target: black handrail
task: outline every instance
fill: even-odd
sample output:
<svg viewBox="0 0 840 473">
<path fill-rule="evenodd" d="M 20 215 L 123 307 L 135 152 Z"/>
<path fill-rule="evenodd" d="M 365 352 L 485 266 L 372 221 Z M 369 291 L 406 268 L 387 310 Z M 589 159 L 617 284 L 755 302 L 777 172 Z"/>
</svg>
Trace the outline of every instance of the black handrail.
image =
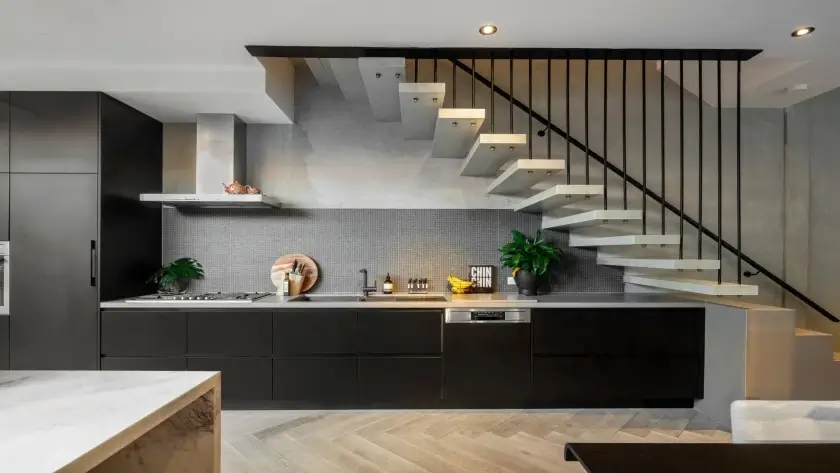
<svg viewBox="0 0 840 473">
<path fill-rule="evenodd" d="M 683 214 L 683 220 L 699 230 L 715 241 L 719 241 L 722 247 L 733 254 L 740 257 L 744 262 L 751 266 L 816 311 L 833 322 L 840 322 L 837 317 L 748 256 L 707 228 L 701 225 L 688 215 Z M 644 189 L 640 182 L 590 149 L 589 148 L 587 155 L 601 164 L 607 166 L 610 171 L 621 177 L 659 204 L 663 205 L 672 213 L 679 215 L 679 208 L 668 202 L 650 189 Z M 583 152 L 586 148 L 583 143 L 568 134 L 536 112 L 531 111 L 533 118 L 551 131 L 561 136 Z M 492 90 L 505 100 L 512 101 L 515 106 L 521 110 L 527 112 L 527 106 L 504 90 L 494 85 Z M 487 87 L 491 86 L 490 81 L 480 74 L 475 72 L 468 66 L 455 59 L 449 59 L 457 66 L 468 73 L 475 73 L 475 79 Z"/>
</svg>

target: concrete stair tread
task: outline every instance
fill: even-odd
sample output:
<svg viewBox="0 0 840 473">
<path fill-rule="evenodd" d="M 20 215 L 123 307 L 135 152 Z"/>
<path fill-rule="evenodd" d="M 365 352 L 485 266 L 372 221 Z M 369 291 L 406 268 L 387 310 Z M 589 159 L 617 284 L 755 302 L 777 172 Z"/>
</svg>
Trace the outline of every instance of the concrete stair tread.
<svg viewBox="0 0 840 473">
<path fill-rule="evenodd" d="M 522 193 L 530 191 L 533 186 L 537 184 L 561 173 L 565 168 L 565 160 L 557 159 L 518 159 L 511 164 L 487 189 L 487 194 L 510 195 L 521 195 Z"/>
<path fill-rule="evenodd" d="M 800 328 L 796 328 L 796 336 L 819 336 L 832 337 L 832 335 L 827 333 L 815 331 L 808 329 Z"/>
<path fill-rule="evenodd" d="M 537 194 L 522 201 L 514 210 L 522 212 L 539 213 L 561 208 L 574 203 L 594 197 L 603 195 L 604 189 L 603 185 L 555 185 Z"/>
<path fill-rule="evenodd" d="M 601 255 L 599 251 L 597 258 L 597 264 L 609 266 L 618 266 L 631 268 L 650 269 L 681 270 L 716 270 L 720 268 L 720 261 L 708 259 L 701 260 L 693 259 L 661 258 L 631 258 L 612 255 Z"/>
<path fill-rule="evenodd" d="M 593 210 L 563 217 L 551 218 L 546 217 L 543 222 L 542 229 L 561 229 L 582 228 L 607 224 L 612 223 L 624 223 L 635 220 L 641 220 L 642 212 L 639 210 Z"/>
<path fill-rule="evenodd" d="M 443 105 L 446 89 L 445 83 L 399 83 L 399 95 L 402 127 L 404 138 L 412 140 L 429 140 L 433 138 L 439 110 Z"/>
<path fill-rule="evenodd" d="M 527 150 L 526 146 L 527 140 L 525 134 L 494 134 L 482 133 L 476 139 L 465 158 L 460 171 L 460 176 L 487 177 L 495 177 L 504 164 L 518 156 L 524 155 Z"/>
<path fill-rule="evenodd" d="M 405 81 L 405 58 L 359 58 L 358 63 L 361 76 L 374 117 L 379 121 L 386 122 L 396 122 L 401 120 L 399 85 Z"/>
<path fill-rule="evenodd" d="M 432 158 L 439 158 L 462 159 L 466 157 L 474 143 L 485 118 L 485 109 L 440 108 L 438 112 L 433 137 Z"/>
<path fill-rule="evenodd" d="M 589 236 L 574 234 L 570 234 L 569 239 L 569 247 L 592 247 L 615 246 L 631 246 L 678 245 L 680 241 L 680 235 L 660 235 L 656 234 L 652 235 L 630 235 L 608 236 Z"/>
<path fill-rule="evenodd" d="M 677 278 L 666 277 L 635 274 L 624 274 L 624 282 L 627 283 L 675 291 L 717 296 L 758 295 L 758 286 L 748 285 L 743 285 L 735 283 L 725 283 L 719 284 L 715 281 Z"/>
</svg>

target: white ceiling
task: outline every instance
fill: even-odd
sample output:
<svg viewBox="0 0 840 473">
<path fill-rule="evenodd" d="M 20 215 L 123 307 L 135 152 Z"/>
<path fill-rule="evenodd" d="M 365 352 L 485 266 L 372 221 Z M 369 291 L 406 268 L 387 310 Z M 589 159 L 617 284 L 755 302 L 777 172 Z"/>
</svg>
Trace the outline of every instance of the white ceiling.
<svg viewBox="0 0 840 473">
<path fill-rule="evenodd" d="M 383 0 L 77 0 L 0 0 L 0 89 L 87 89 L 108 91 L 164 121 L 187 121 L 198 111 L 239 112 L 249 122 L 281 122 L 289 119 L 266 94 L 264 67 L 246 52 L 243 45 L 378 46 L 457 46 L 639 48 L 763 48 L 762 58 L 783 60 L 759 66 L 768 79 L 760 82 L 774 97 L 770 106 L 784 106 L 840 85 L 840 2 L 829 0 L 590 0 L 586 2 L 562 0 L 456 0 L 391 1 Z M 788 34 L 799 25 L 814 25 L 817 29 L 813 36 L 794 40 Z M 500 32 L 490 37 L 479 36 L 476 29 L 483 23 L 497 23 Z M 813 84 L 808 91 L 781 95 L 780 89 L 799 83 Z M 212 88 L 200 85 L 210 80 Z"/>
</svg>

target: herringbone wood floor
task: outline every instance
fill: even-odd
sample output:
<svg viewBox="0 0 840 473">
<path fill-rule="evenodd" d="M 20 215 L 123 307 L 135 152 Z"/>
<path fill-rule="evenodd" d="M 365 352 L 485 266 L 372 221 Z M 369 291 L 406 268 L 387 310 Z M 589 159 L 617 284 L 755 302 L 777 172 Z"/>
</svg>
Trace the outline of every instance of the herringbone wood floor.
<svg viewBox="0 0 840 473">
<path fill-rule="evenodd" d="M 730 442 L 730 434 L 718 429 L 714 422 L 693 410 L 681 409 L 626 410 L 580 410 L 515 412 L 499 411 L 227 411 L 223 412 L 223 473 L 328 472 L 413 472 L 418 473 L 465 472 L 582 472 L 580 465 L 563 461 L 563 445 L 567 442 Z"/>
</svg>

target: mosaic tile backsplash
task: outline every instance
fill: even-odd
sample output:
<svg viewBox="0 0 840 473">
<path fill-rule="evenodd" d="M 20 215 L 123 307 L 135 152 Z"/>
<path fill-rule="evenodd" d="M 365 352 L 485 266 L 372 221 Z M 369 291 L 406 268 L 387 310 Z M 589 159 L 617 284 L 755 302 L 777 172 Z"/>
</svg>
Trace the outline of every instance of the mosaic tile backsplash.
<svg viewBox="0 0 840 473">
<path fill-rule="evenodd" d="M 404 291 L 408 278 L 424 277 L 429 279 L 431 292 L 443 292 L 449 273 L 466 278 L 470 264 L 496 264 L 499 292 L 515 292 L 517 287 L 506 285 L 506 278 L 510 273 L 498 263 L 498 248 L 510 240 L 510 230 L 517 229 L 531 236 L 540 228 L 541 217 L 506 210 L 408 209 L 283 209 L 260 211 L 233 209 L 197 209 L 180 211 L 166 207 L 163 211 L 163 263 L 185 256 L 194 257 L 205 266 L 206 279 L 192 282 L 191 291 L 276 291 L 269 277 L 271 264 L 282 254 L 303 253 L 314 259 L 319 266 L 320 280 L 313 292 L 340 293 L 359 291 L 360 269 L 367 268 L 370 280 L 375 278 L 380 288 L 386 273 L 390 273 L 398 291 Z M 621 269 L 597 266 L 595 250 L 568 248 L 568 234 L 548 230 L 545 237 L 559 246 L 565 254 L 563 263 L 554 268 L 544 290 L 554 292 L 622 292 L 623 288 Z"/>
</svg>

